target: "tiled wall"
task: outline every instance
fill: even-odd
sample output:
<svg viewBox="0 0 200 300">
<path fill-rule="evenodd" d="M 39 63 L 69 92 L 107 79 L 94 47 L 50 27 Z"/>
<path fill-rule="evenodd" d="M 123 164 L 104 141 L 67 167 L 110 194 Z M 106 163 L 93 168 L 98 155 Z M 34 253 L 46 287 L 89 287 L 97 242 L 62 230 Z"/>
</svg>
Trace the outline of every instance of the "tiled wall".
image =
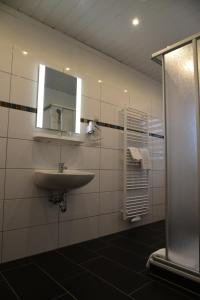
<svg viewBox="0 0 200 300">
<path fill-rule="evenodd" d="M 90 239 L 129 228 L 130 224 L 122 220 L 120 211 L 122 202 L 122 149 L 123 131 L 117 129 L 101 127 L 101 141 L 95 144 L 88 142 L 82 146 L 63 146 L 51 144 L 40 143 L 33 140 L 34 134 L 39 130 L 35 128 L 36 113 L 0 106 L 0 204 L 1 258 L 2 262 Z M 98 63 L 91 65 L 90 74 L 85 70 L 80 61 L 80 66 L 76 65 L 76 71 L 72 70 L 73 74 L 79 75 L 83 80 L 82 111 L 82 118 L 92 119 L 97 118 L 102 122 L 119 125 L 119 112 L 124 105 L 130 104 L 149 113 L 151 120 L 151 131 L 161 133 L 160 124 L 162 106 L 159 89 L 161 89 L 161 85 L 138 73 L 138 77 L 133 76 L 130 80 L 133 84 L 128 86 L 129 93 L 124 93 L 124 81 L 116 85 L 119 80 L 119 72 L 126 73 L 124 68 L 113 61 L 106 62 L 103 57 L 105 67 L 114 68 L 110 74 L 110 81 L 103 78 L 103 83 L 98 84 Z M 36 108 L 38 64 L 43 63 L 62 71 L 66 65 L 66 61 L 48 54 L 45 60 L 42 48 L 41 53 L 33 50 L 29 44 L 30 53 L 26 56 L 21 54 L 24 47 L 20 45 L 22 37 L 16 37 L 18 29 L 16 25 L 15 40 L 9 30 L 5 33 L 7 17 L 13 22 L 17 22 L 4 15 L 4 21 L 0 22 L 4 29 L 0 39 L 0 101 L 13 103 Z M 95 173 L 95 179 L 86 186 L 71 192 L 68 197 L 68 209 L 66 213 L 60 213 L 58 207 L 48 203 L 48 193 L 36 187 L 34 183 L 34 170 L 38 168 L 43 169 L 56 169 L 59 161 L 65 162 L 69 169 L 89 170 Z M 150 202 L 150 213 L 138 225 L 163 219 L 164 215 L 164 180 L 163 139 L 150 137 L 150 148 L 152 152 L 153 164 L 153 169 L 151 173 Z M 48 33 L 48 39 L 54 40 L 56 34 L 53 30 L 41 27 Z M 94 61 L 95 54 L 97 59 L 100 54 L 92 53 L 90 60 Z M 82 123 L 81 130 L 84 135 L 86 124 Z M 30 26 L 29 30 L 34 31 L 33 25 L 26 24 Z M 10 42 L 6 41 L 10 36 Z M 126 70 L 128 75 L 130 70 Z M 36 39 L 33 44 L 35 47 Z"/>
</svg>

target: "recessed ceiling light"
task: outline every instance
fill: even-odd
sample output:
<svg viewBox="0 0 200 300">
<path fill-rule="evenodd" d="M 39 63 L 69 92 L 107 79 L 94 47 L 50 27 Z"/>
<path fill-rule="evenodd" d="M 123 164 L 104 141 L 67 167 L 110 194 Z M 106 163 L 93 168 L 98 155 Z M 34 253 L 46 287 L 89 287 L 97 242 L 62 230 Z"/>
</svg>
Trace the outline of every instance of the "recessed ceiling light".
<svg viewBox="0 0 200 300">
<path fill-rule="evenodd" d="M 102 83 L 102 80 L 98 80 L 98 83 Z"/>
<path fill-rule="evenodd" d="M 65 68 L 66 71 L 70 71 L 70 68 L 68 67 Z"/>
<path fill-rule="evenodd" d="M 124 93 L 128 93 L 128 90 L 126 89 L 124 89 Z"/>
<path fill-rule="evenodd" d="M 138 18 L 134 18 L 132 21 L 132 23 L 134 26 L 138 26 L 140 22 Z"/>
<path fill-rule="evenodd" d="M 22 52 L 23 55 L 28 55 L 28 51 L 24 50 Z"/>
</svg>

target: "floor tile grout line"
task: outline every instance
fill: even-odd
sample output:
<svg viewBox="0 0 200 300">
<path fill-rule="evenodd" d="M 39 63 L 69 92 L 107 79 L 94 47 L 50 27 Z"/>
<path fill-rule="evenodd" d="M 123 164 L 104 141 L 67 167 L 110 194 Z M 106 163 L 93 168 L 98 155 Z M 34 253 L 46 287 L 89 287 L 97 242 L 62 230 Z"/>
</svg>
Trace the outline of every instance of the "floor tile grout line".
<svg viewBox="0 0 200 300">
<path fill-rule="evenodd" d="M 78 272 L 74 275 L 69 276 L 61 280 L 64 281 L 69 279 L 70 280 L 84 273 L 86 271 L 82 268 L 83 270 L 79 272 Z M 35 262 L 32 263 L 32 264 L 38 267 L 44 271 L 46 273 L 50 275 L 50 277 L 55 278 L 44 268 L 46 267 L 41 266 L 39 263 Z M 76 265 L 78 264 L 73 263 Z M 56 279 L 53 280 L 57 281 Z M 66 258 L 65 256 L 64 258 Z M 60 282 L 59 280 L 58 282 Z M 67 259 L 66 260 L 67 262 Z"/>
<path fill-rule="evenodd" d="M 67 295 L 70 295 L 65 292 L 64 294 L 54 297 L 56 298 L 49 299 L 52 300 L 58 300 Z M 78 300 L 78 299 L 77 298 L 77 300 Z"/>
<path fill-rule="evenodd" d="M 137 253 L 130 250 L 126 250 L 126 249 L 120 247 L 120 246 L 112 244 L 113 245 L 108 245 L 108 246 L 98 250 L 99 251 L 103 250 L 110 247 L 113 247 L 128 253 L 131 254 L 136 255 L 134 256 L 138 256 L 138 258 L 146 258 L 146 255 L 145 257 L 141 255 L 140 255 Z"/>
<path fill-rule="evenodd" d="M 191 296 L 195 296 L 193 295 L 200 297 L 200 293 L 193 292 L 192 290 L 185 288 L 182 286 L 171 281 L 168 281 L 168 280 L 161 277 L 160 276 L 152 275 L 154 279 L 154 282 L 157 282 L 157 280 L 163 285 L 169 289 L 173 291 L 177 292 L 187 298 L 189 299 L 187 300 L 191 300 L 193 299 L 189 297 Z M 184 295 L 184 292 L 184 291 L 189 292 L 191 295 Z M 178 291 L 175 289 L 178 288 Z"/>
<path fill-rule="evenodd" d="M 134 272 L 138 274 L 139 276 L 140 272 L 141 271 L 137 271 L 130 268 L 123 264 L 109 258 L 103 255 L 102 256 L 103 258 L 108 260 L 113 263 L 115 263 L 115 264 L 120 266 L 126 269 L 127 270 L 132 271 L 134 274 Z M 143 271 L 142 269 L 141 273 Z"/>
<path fill-rule="evenodd" d="M 143 246 L 147 246 L 152 247 L 155 245 L 156 245 L 157 241 L 156 243 L 148 244 L 142 241 L 142 242 L 139 240 L 127 237 L 125 237 L 127 240 L 134 241 L 143 245 Z M 158 243 L 159 242 L 163 240 L 158 239 Z"/>
<path fill-rule="evenodd" d="M 14 294 L 18 300 L 22 300 L 21 299 L 13 287 L 4 275 L 4 274 L 1 273 L 3 272 L 0 272 L 4 280 L 7 284 L 10 289 Z"/>
<path fill-rule="evenodd" d="M 153 282 L 151 281 L 149 282 L 147 282 L 142 285 L 133 291 L 132 292 L 131 291 L 129 295 L 132 296 L 133 295 L 138 291 L 149 285 L 149 284 Z"/>
<path fill-rule="evenodd" d="M 89 273 L 94 276 L 100 280 L 104 282 L 108 285 L 113 288 L 119 292 L 120 292 L 126 296 L 127 296 L 132 299 L 131 297 L 122 290 L 117 287 L 108 281 L 101 277 L 97 275 L 97 274 L 86 268 L 85 268 L 82 266 L 85 271 L 85 272 Z M 67 279 L 66 280 L 67 282 Z"/>
<path fill-rule="evenodd" d="M 127 296 L 128 294 L 125 293 L 113 285 L 109 282 L 104 279 L 96 274 L 85 267 L 78 263 L 75 264 L 77 265 L 83 269 L 84 271 L 96 276 L 99 280 L 100 279 L 108 284 L 114 288 L 121 292 Z M 70 262 L 74 263 L 72 259 L 68 258 L 67 258 Z M 79 273 L 79 275 L 77 274 L 78 275 L 74 277 L 77 277 L 78 276 L 84 272 L 80 272 L 82 273 Z M 67 278 L 62 281 L 66 281 L 68 280 Z"/>
<path fill-rule="evenodd" d="M 66 288 L 62 286 L 60 282 L 58 282 L 55 278 L 50 275 L 52 274 L 50 274 L 38 264 L 37 263 L 33 263 L 33 265 L 34 265 L 44 274 L 61 288 L 75 300 L 78 300 L 74 295 L 69 292 Z"/>
<path fill-rule="evenodd" d="M 20 268 L 24 267 L 25 266 L 31 265 L 32 263 L 33 262 L 28 262 L 26 263 L 12 267 L 3 269 L 4 270 L 0 270 L 0 273 L 14 270 Z M 8 262 L 7 262 L 5 263 L 10 263 Z"/>
<path fill-rule="evenodd" d="M 127 294 L 120 289 L 118 288 L 114 285 L 100 276 L 99 276 L 94 272 L 93 272 L 86 267 L 81 264 L 77 263 L 77 265 L 81 267 L 86 271 L 94 275 L 98 278 L 105 281 L 106 282 L 113 287 L 123 292 L 124 293 L 126 294 L 124 295 L 130 295 L 128 294 Z M 109 261 L 112 261 L 110 262 L 117 264 L 115 265 L 119 265 L 123 267 L 129 271 L 138 275 L 140 275 L 139 273 L 131 269 L 127 268 L 123 265 L 117 263 L 111 260 L 104 256 L 100 257 L 106 259 Z M 72 262 L 74 262 L 70 259 L 68 259 Z M 96 259 L 98 259 L 97 257 Z"/>
<path fill-rule="evenodd" d="M 99 256 L 94 257 L 83 262 L 77 263 L 79 262 L 77 262 L 72 259 L 69 261 L 73 261 L 74 264 L 78 264 L 78 265 L 82 266 L 83 263 L 89 262 L 101 257 L 104 257 L 101 255 L 97 255 Z M 58 254 L 67 259 L 69 258 L 69 259 L 71 258 L 66 255 L 58 251 L 56 251 Z M 96 254 L 95 252 L 94 254 Z"/>
<path fill-rule="evenodd" d="M 109 261 L 118 265 L 125 268 L 126 269 L 130 271 L 134 272 L 138 274 L 141 274 L 145 269 L 140 270 L 142 271 L 136 271 L 130 268 L 123 264 L 109 258 L 102 254 L 101 254 L 100 258 L 101 257 L 103 257 L 105 259 L 109 260 Z M 95 251 L 96 254 L 99 254 L 99 252 L 97 252 L 97 251 L 105 249 L 110 247 L 110 245 L 109 245 L 105 247 Z M 68 257 L 64 256 L 68 259 L 72 262 L 74 263 L 74 262 L 70 257 Z M 80 266 L 83 266 L 79 263 L 75 262 L 75 265 L 76 264 Z M 98 258 L 99 258 L 99 257 L 95 257 L 97 258 L 94 258 L 94 260 Z M 84 248 L 88 250 L 90 249 L 88 248 Z M 65 256 L 63 254 L 61 255 Z M 131 251 L 130 253 L 132 253 Z"/>
<path fill-rule="evenodd" d="M 128 249 L 129 250 L 125 250 L 127 249 L 124 247 L 121 247 L 121 246 L 114 243 L 111 244 L 111 245 L 121 249 L 121 250 L 129 251 L 137 255 L 141 256 L 143 256 L 139 254 L 133 250 Z M 124 240 L 135 242 L 137 244 L 139 245 L 138 246 L 144 247 L 145 246 L 149 247 L 149 245 L 145 244 L 138 243 L 138 242 L 134 240 L 132 240 L 122 237 Z"/>
<path fill-rule="evenodd" d="M 102 258 L 111 262 L 114 264 L 118 265 L 122 267 L 128 271 L 130 271 L 136 274 L 141 275 L 145 277 L 146 276 L 141 273 L 145 270 L 145 269 L 141 271 L 136 271 L 122 264 L 107 257 L 102 254 L 98 256 L 83 262 L 79 263 L 74 261 L 70 257 L 63 255 L 65 254 L 59 253 L 59 254 L 63 256 L 71 262 L 72 262 L 76 264 L 81 267 L 86 263 L 92 261 Z M 96 252 L 94 253 L 98 254 L 100 253 Z"/>
<path fill-rule="evenodd" d="M 137 253 L 139 252 L 134 252 L 134 249 L 133 251 L 129 249 L 127 250 L 123 247 L 118 246 L 120 245 L 113 244 L 111 245 L 121 250 L 124 250 L 125 252 L 129 252 L 141 258 L 147 258 L 151 255 L 152 251 L 151 249 L 151 252 L 149 254 L 145 255 L 144 253 L 144 255 Z"/>
<path fill-rule="evenodd" d="M 114 244 L 110 244 L 110 246 L 115 247 L 123 251 L 128 252 L 141 258 L 144 258 L 144 256 L 139 254 L 138 253 L 128 249 L 127 251 L 125 248 L 121 247 L 118 245 Z M 150 252 L 149 256 L 151 254 Z M 146 256 L 145 257 L 146 259 Z"/>
</svg>

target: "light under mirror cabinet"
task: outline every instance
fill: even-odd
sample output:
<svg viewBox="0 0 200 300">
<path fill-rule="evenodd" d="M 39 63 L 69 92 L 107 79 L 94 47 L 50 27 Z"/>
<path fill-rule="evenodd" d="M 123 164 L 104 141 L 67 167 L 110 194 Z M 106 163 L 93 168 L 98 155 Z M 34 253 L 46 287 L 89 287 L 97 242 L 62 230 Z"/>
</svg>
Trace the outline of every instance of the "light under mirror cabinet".
<svg viewBox="0 0 200 300">
<path fill-rule="evenodd" d="M 50 133 L 46 134 L 39 134 L 34 137 L 35 141 L 46 142 L 54 142 L 76 144 L 80 144 L 84 141 L 80 139 L 81 96 L 81 91 L 82 81 L 81 79 L 50 68 L 44 65 L 40 65 L 39 68 L 38 93 L 37 116 L 36 127 L 44 129 Z M 60 206 L 61 211 L 65 212 L 67 208 L 67 194 L 70 190 L 81 187 L 89 183 L 94 178 L 95 174 L 93 173 L 76 170 L 67 170 L 63 163 L 59 162 L 57 170 L 35 170 L 35 184 L 40 187 L 49 191 L 49 201 Z"/>
</svg>

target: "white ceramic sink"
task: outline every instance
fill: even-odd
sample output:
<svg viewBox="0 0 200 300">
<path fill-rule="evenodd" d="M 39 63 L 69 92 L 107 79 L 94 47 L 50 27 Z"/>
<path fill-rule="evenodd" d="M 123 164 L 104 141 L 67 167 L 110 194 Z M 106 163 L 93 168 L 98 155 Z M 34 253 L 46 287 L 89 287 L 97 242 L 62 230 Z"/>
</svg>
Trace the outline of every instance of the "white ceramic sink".
<svg viewBox="0 0 200 300">
<path fill-rule="evenodd" d="M 87 184 L 94 178 L 95 174 L 93 173 L 76 170 L 64 170 L 62 174 L 57 171 L 51 170 L 36 170 L 35 173 L 35 181 L 36 185 L 49 190 L 62 191 L 66 191 L 77 188 L 81 187 Z"/>
</svg>

